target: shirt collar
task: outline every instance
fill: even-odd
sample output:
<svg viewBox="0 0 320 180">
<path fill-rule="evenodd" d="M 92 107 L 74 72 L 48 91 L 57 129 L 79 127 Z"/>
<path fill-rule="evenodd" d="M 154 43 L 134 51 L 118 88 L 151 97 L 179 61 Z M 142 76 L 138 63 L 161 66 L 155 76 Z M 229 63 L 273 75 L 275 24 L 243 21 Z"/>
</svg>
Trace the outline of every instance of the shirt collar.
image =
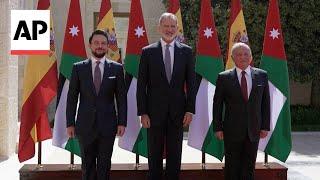
<svg viewBox="0 0 320 180">
<path fill-rule="evenodd" d="M 251 76 L 251 66 L 250 65 L 244 70 L 249 77 Z M 237 67 L 236 66 L 237 76 L 240 77 L 241 77 L 241 74 L 243 70 Z"/>
<path fill-rule="evenodd" d="M 160 40 L 162 48 L 163 47 L 164 47 L 168 44 L 161 38 Z M 170 46 L 170 47 L 174 47 L 175 40 L 173 40 L 170 44 L 169 42 Z"/>
<path fill-rule="evenodd" d="M 104 58 L 100 59 L 100 62 L 103 66 L 106 61 L 107 60 L 106 57 L 102 57 Z M 91 59 L 93 63 L 91 64 L 96 64 L 97 60 L 97 59 L 92 56 Z"/>
</svg>

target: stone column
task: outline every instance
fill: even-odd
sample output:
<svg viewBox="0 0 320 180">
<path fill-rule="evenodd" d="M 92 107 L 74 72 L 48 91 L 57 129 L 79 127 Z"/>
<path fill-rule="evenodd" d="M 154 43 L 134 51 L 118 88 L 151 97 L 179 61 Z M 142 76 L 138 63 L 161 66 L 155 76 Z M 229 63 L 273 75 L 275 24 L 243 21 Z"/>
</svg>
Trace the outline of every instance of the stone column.
<svg viewBox="0 0 320 180">
<path fill-rule="evenodd" d="M 0 155 L 2 158 L 6 158 L 11 155 L 15 152 L 17 135 L 18 111 L 18 56 L 10 56 L 10 9 L 18 9 L 20 0 L 2 0 L 0 3 L 0 10 L 1 14 L 0 19 L 0 69 Z"/>
<path fill-rule="evenodd" d="M 141 4 L 145 22 L 146 27 L 149 41 L 150 44 L 155 42 L 159 40 L 161 36 L 160 35 L 157 30 L 158 22 L 159 19 L 162 13 L 166 12 L 165 6 L 164 5 L 161 0 L 141 0 Z"/>
</svg>

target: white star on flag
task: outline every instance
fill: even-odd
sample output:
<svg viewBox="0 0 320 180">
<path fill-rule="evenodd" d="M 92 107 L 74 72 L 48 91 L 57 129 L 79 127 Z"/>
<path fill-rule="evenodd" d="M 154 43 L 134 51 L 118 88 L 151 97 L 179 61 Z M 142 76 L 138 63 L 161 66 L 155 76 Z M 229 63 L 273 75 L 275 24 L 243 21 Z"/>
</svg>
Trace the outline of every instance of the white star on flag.
<svg viewBox="0 0 320 180">
<path fill-rule="evenodd" d="M 68 28 L 70 29 L 69 34 L 73 35 L 71 36 L 73 37 L 74 36 L 78 36 L 78 32 L 81 30 L 78 30 L 78 26 L 74 26 L 73 24 L 72 28 Z"/>
<path fill-rule="evenodd" d="M 204 30 L 204 36 L 206 36 L 207 40 L 210 36 L 211 38 L 213 33 L 212 28 L 205 27 L 207 28 Z"/>
<path fill-rule="evenodd" d="M 278 29 L 274 29 L 274 27 L 271 32 L 270 30 L 270 37 L 272 37 L 274 41 L 275 38 L 279 39 L 278 38 L 280 37 L 278 37 L 280 34 Z"/>
<path fill-rule="evenodd" d="M 143 31 L 143 27 L 138 26 L 135 30 L 135 35 L 138 36 L 139 39 L 141 35 L 142 37 L 145 31 L 144 29 Z"/>
</svg>

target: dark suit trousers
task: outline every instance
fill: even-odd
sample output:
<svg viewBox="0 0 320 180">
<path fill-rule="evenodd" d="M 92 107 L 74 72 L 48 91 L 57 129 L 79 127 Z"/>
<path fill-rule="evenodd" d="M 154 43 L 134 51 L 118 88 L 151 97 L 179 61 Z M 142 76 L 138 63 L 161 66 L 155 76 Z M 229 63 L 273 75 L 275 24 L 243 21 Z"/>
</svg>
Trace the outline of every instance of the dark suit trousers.
<svg viewBox="0 0 320 180">
<path fill-rule="evenodd" d="M 109 180 L 110 178 L 111 159 L 115 137 L 103 137 L 98 135 L 95 139 L 88 143 L 89 142 L 83 142 L 83 138 L 79 137 L 79 141 L 81 153 L 82 167 L 81 165 L 82 171 L 82 179 L 85 180 Z"/>
<path fill-rule="evenodd" d="M 178 127 L 171 119 L 167 119 L 166 124 L 159 126 L 151 126 L 148 130 L 148 163 L 149 169 L 148 180 L 158 180 L 162 179 L 163 161 L 163 151 L 165 146 L 166 163 L 165 179 L 170 180 L 178 180 L 180 171 L 181 163 L 182 144 L 183 136 L 183 129 L 182 125 Z"/>
<path fill-rule="evenodd" d="M 224 169 L 225 180 L 254 180 L 254 172 L 257 153 L 258 147 L 258 141 L 252 142 L 251 142 L 248 136 L 243 140 L 241 141 L 235 141 L 225 140 L 224 145 L 225 143 L 225 171 Z"/>
</svg>

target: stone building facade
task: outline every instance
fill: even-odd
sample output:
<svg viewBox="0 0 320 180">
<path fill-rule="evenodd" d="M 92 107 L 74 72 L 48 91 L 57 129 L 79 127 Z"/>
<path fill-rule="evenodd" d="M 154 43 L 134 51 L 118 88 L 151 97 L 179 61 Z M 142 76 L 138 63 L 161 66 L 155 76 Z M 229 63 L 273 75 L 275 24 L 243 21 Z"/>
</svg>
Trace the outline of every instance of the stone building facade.
<svg viewBox="0 0 320 180">
<path fill-rule="evenodd" d="M 0 9 L 1 13 L 0 20 L 0 156 L 6 156 L 13 153 L 15 149 L 15 145 L 17 134 L 18 104 L 18 56 L 9 56 L 10 48 L 10 41 L 9 37 L 11 29 L 10 28 L 10 9 L 17 9 L 20 4 L 20 0 L 2 0 L 0 3 Z"/>
</svg>

